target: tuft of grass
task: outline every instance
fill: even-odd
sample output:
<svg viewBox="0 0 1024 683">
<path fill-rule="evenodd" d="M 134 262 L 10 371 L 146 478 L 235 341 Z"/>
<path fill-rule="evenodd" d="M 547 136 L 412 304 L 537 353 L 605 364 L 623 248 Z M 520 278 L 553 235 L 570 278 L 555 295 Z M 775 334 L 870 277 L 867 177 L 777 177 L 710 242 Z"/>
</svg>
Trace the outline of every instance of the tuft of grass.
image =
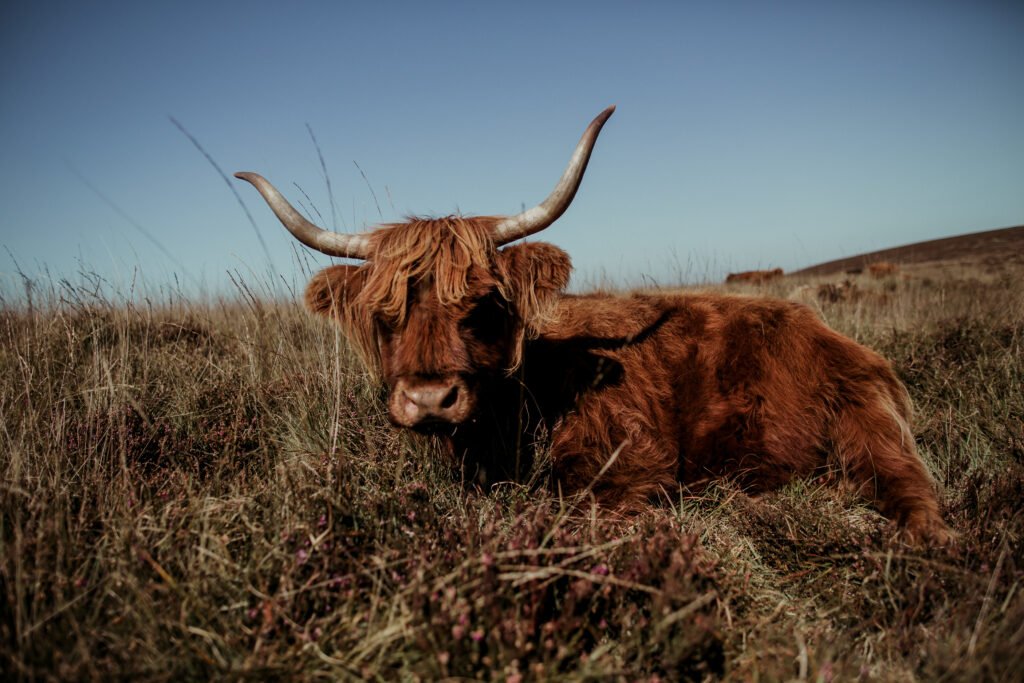
<svg viewBox="0 0 1024 683">
<path fill-rule="evenodd" d="M 916 550 L 899 545 L 885 520 L 847 492 L 810 479 L 753 499 L 724 483 L 628 519 L 609 518 L 540 489 L 505 483 L 488 492 L 469 491 L 452 476 L 429 442 L 389 428 L 378 394 L 333 326 L 308 316 L 296 305 L 264 300 L 245 289 L 238 301 L 137 303 L 106 300 L 62 287 L 34 287 L 32 303 L 3 303 L 0 320 L 0 671 L 15 680 L 122 678 L 166 680 L 219 678 L 573 680 L 851 680 L 1007 680 L 1024 669 L 1024 361 L 1024 307 L 1016 287 L 1019 271 L 963 266 L 906 268 L 886 279 L 858 278 L 855 297 L 811 302 L 830 324 L 890 357 L 917 404 L 917 442 L 940 487 L 943 513 L 961 537 L 954 550 Z M 795 284 L 783 280 L 755 290 L 787 296 Z M 821 278 L 799 292 L 816 292 Z"/>
</svg>

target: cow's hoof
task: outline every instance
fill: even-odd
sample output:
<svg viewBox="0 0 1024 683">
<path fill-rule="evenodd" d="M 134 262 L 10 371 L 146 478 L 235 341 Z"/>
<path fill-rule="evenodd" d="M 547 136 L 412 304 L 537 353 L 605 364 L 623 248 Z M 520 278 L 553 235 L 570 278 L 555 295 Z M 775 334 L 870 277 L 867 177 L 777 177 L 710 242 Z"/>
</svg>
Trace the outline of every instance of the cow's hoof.
<svg viewBox="0 0 1024 683">
<path fill-rule="evenodd" d="M 957 534 L 946 525 L 940 518 L 929 516 L 909 520 L 901 533 L 901 538 L 911 545 L 921 547 L 952 547 L 956 545 L 958 538 Z"/>
</svg>

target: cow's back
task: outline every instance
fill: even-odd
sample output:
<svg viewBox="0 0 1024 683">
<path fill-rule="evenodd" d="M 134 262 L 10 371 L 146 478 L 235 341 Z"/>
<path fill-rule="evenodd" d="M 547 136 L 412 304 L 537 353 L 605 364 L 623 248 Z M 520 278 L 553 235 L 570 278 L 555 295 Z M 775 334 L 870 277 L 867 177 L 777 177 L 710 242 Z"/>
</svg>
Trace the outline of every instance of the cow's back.
<svg viewBox="0 0 1024 683">
<path fill-rule="evenodd" d="M 695 486 L 713 478 L 727 476 L 754 490 L 774 487 L 821 464 L 828 445 L 831 418 L 844 402 L 885 388 L 899 405 L 907 407 L 906 394 L 882 357 L 829 329 L 808 307 L 787 301 L 697 293 L 693 294 L 565 297 L 557 320 L 542 336 L 554 343 L 575 343 L 577 352 L 604 360 L 604 378 L 578 388 L 573 409 L 560 419 L 551 439 L 556 470 L 570 489 L 589 486 L 614 453 L 616 459 L 595 485 L 611 494 L 620 492 L 629 499 L 648 497 L 659 489 L 674 490 L 678 483 Z"/>
</svg>

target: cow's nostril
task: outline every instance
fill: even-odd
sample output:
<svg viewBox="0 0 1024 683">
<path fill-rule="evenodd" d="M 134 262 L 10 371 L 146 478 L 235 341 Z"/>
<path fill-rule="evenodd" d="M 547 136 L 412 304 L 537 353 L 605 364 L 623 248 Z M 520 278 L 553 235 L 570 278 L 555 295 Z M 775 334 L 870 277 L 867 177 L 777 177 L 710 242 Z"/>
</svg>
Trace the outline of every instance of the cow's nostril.
<svg viewBox="0 0 1024 683">
<path fill-rule="evenodd" d="M 458 386 L 454 384 L 441 401 L 440 407 L 446 410 L 454 406 L 458 398 Z"/>
</svg>

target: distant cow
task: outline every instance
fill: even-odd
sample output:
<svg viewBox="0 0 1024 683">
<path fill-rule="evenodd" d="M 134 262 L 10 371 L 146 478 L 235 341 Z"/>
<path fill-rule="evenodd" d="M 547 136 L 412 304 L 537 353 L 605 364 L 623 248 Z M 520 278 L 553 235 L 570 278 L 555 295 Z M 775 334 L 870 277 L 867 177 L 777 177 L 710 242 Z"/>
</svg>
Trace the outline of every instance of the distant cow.
<svg viewBox="0 0 1024 683">
<path fill-rule="evenodd" d="M 894 275 L 899 271 L 899 267 L 894 263 L 882 261 L 870 264 L 868 268 L 871 275 L 876 278 L 882 278 Z"/>
<path fill-rule="evenodd" d="M 571 269 L 569 255 L 546 242 L 514 242 L 548 227 L 567 209 L 579 186 L 597 136 L 615 108 L 608 108 L 589 125 L 556 189 L 544 202 L 516 216 L 417 218 L 353 236 L 327 232 L 307 221 L 265 179 L 254 173 L 235 174 L 255 186 L 278 217 L 300 242 L 329 255 L 363 260 L 362 265 L 335 265 L 317 273 L 304 296 L 310 311 L 338 320 L 371 370 L 386 384 L 388 416 L 395 425 L 439 436 L 462 471 L 481 482 L 520 475 L 539 448 L 550 452 L 553 486 L 563 493 L 589 492 L 604 506 L 624 510 L 640 509 L 652 499 L 725 476 L 751 491 L 765 491 L 833 464 L 917 541 L 946 542 L 949 536 L 908 424 L 911 408 L 907 393 L 883 357 L 826 327 L 807 307 L 791 302 L 709 294 L 565 295 Z"/>
<path fill-rule="evenodd" d="M 759 284 L 771 281 L 782 277 L 784 273 L 783 269 L 779 268 L 769 270 L 760 270 L 746 271 L 738 273 L 729 273 L 726 278 L 726 283 L 746 283 Z"/>
<path fill-rule="evenodd" d="M 839 283 L 824 283 L 818 286 L 817 291 L 817 299 L 823 303 L 836 303 L 842 301 L 848 301 L 857 300 L 861 295 L 861 291 L 855 282 L 847 279 Z"/>
</svg>

